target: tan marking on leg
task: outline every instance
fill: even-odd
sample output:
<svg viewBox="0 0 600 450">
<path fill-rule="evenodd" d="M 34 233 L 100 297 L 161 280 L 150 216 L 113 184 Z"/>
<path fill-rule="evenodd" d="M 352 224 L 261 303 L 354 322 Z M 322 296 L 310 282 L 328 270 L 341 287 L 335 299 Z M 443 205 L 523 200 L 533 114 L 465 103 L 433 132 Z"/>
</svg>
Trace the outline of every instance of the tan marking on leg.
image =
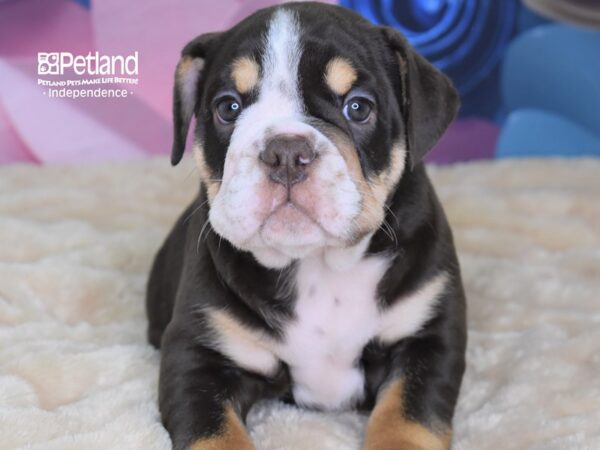
<svg viewBox="0 0 600 450">
<path fill-rule="evenodd" d="M 434 432 L 420 424 L 406 418 L 404 414 L 403 395 L 403 384 L 401 380 L 395 380 L 381 395 L 369 419 L 363 450 L 446 450 L 450 449 L 452 435 L 450 431 Z"/>
<path fill-rule="evenodd" d="M 244 94 L 250 92 L 258 84 L 260 68 L 255 60 L 249 57 L 242 57 L 235 60 L 232 66 L 232 72 L 231 76 L 239 93 Z"/>
<path fill-rule="evenodd" d="M 231 406 L 227 406 L 225 410 L 225 421 L 224 426 L 219 435 L 207 438 L 199 439 L 189 446 L 187 450 L 254 450 L 252 443 L 242 422 Z"/>
<path fill-rule="evenodd" d="M 207 194 L 209 202 L 211 204 L 221 185 L 220 180 L 215 180 L 208 166 L 204 157 L 204 149 L 200 144 L 196 143 L 194 146 L 193 151 L 194 159 L 200 175 L 201 180 L 204 184 L 207 190 Z"/>
<path fill-rule="evenodd" d="M 241 323 L 229 313 L 223 310 L 211 308 L 204 311 L 216 336 L 209 344 L 240 366 L 248 370 L 260 373 L 264 375 L 271 375 L 279 368 L 279 360 L 274 353 L 275 342 L 263 332 L 249 327 Z"/>
<path fill-rule="evenodd" d="M 341 96 L 347 94 L 358 77 L 356 71 L 350 62 L 344 58 L 340 57 L 335 57 L 329 61 L 326 67 L 325 74 L 325 80 L 330 89 L 335 93 Z"/>
</svg>

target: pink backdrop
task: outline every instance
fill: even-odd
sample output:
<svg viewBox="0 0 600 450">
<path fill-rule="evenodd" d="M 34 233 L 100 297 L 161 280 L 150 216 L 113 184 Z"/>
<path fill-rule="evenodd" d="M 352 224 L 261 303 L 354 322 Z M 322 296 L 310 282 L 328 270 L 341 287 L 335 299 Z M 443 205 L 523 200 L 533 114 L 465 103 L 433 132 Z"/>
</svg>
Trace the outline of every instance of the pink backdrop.
<svg viewBox="0 0 600 450">
<path fill-rule="evenodd" d="M 171 98 L 173 74 L 180 50 L 186 42 L 203 32 L 225 29 L 257 9 L 280 2 L 276 0 L 146 0 L 140 1 L 108 0 L 94 1 L 90 8 L 71 0 L 9 0 L 0 3 L 0 162 L 74 163 L 128 159 L 169 152 L 171 135 Z M 65 51 L 85 55 L 96 50 L 109 55 L 139 53 L 139 86 L 123 86 L 134 93 L 126 99 L 69 99 L 49 98 L 37 84 L 37 52 Z"/>
</svg>

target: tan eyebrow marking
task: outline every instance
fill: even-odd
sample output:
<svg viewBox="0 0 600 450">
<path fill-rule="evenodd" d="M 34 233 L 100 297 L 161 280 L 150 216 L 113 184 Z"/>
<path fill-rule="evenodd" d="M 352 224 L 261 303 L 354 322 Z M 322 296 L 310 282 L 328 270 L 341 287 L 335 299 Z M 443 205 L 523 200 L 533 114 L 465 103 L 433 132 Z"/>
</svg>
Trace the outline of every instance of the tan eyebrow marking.
<svg viewBox="0 0 600 450">
<path fill-rule="evenodd" d="M 256 86 L 258 82 L 260 69 L 258 64 L 252 57 L 242 57 L 235 60 L 232 66 L 232 71 L 231 76 L 239 93 L 244 94 L 249 92 Z"/>
<path fill-rule="evenodd" d="M 329 61 L 326 67 L 325 74 L 325 80 L 327 84 L 333 92 L 339 95 L 345 95 L 351 88 L 357 77 L 357 72 L 350 62 L 344 58 L 340 57 L 335 57 Z"/>
</svg>

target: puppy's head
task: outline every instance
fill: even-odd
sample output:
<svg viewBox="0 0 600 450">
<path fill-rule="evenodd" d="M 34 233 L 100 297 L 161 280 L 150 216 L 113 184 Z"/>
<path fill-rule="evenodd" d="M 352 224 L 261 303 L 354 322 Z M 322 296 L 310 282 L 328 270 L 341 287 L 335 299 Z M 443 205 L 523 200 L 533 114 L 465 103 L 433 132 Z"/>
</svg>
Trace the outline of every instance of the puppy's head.
<svg viewBox="0 0 600 450">
<path fill-rule="evenodd" d="M 171 162 L 176 165 L 182 156 L 191 119 L 195 114 L 194 155 L 210 204 L 210 222 L 215 231 L 238 248 L 252 252 L 259 261 L 269 267 L 283 267 L 293 260 L 319 251 L 352 247 L 379 228 L 385 216 L 385 203 L 405 170 L 411 170 L 438 139 L 453 118 L 458 107 L 458 95 L 448 79 L 415 52 L 396 30 L 372 25 L 352 12 L 336 7 L 312 3 L 281 6 L 260 11 L 226 32 L 201 35 L 184 48 L 177 68 L 174 95 L 175 135 Z"/>
</svg>

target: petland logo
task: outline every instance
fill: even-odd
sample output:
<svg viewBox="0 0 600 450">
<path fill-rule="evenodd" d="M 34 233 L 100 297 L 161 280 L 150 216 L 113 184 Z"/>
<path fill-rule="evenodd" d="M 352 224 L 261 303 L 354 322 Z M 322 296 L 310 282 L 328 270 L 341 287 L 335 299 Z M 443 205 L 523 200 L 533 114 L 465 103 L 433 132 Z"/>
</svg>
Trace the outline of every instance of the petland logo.
<svg viewBox="0 0 600 450">
<path fill-rule="evenodd" d="M 137 51 L 127 56 L 119 55 L 115 56 L 103 55 L 98 52 L 90 52 L 86 55 L 74 55 L 69 52 L 60 52 L 38 53 L 38 85 L 50 88 L 42 93 L 52 98 L 126 98 L 134 92 L 123 88 L 123 85 L 137 85 L 139 55 Z M 121 85 L 116 87 L 104 88 L 98 87 L 89 89 L 89 85 Z M 77 78 L 65 79 L 70 76 Z"/>
<path fill-rule="evenodd" d="M 38 53 L 38 75 L 63 75 L 67 69 L 71 69 L 76 75 L 114 75 L 129 76 L 138 75 L 138 53 L 136 50 L 132 55 L 126 56 L 116 56 L 102 55 L 98 52 L 93 53 L 89 52 L 86 56 L 80 55 L 76 56 L 69 52 Z"/>
</svg>

